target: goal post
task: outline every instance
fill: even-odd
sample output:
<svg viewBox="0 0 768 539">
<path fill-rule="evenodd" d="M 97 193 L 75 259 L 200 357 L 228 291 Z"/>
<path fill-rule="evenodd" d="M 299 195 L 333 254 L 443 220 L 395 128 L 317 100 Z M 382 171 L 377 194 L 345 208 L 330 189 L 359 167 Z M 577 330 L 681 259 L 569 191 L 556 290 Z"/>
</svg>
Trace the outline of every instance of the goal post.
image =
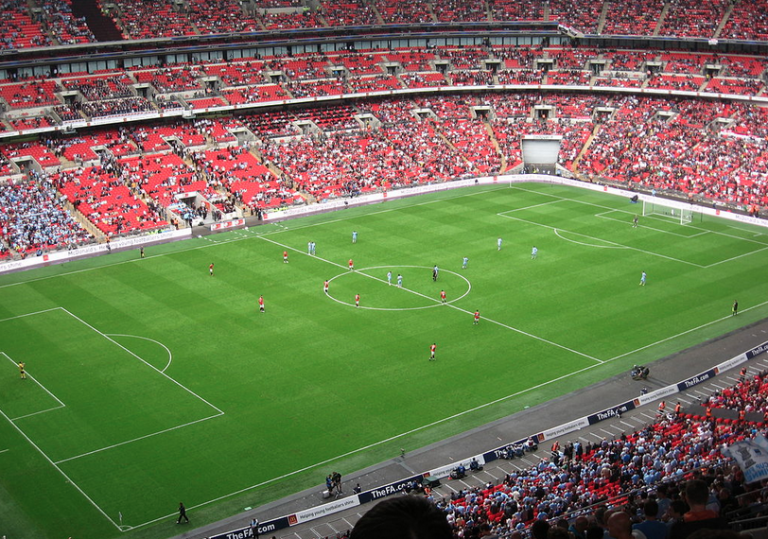
<svg viewBox="0 0 768 539">
<path fill-rule="evenodd" d="M 688 224 L 693 222 L 693 210 L 690 204 L 670 200 L 658 199 L 643 199 L 643 207 L 642 216 L 656 216 L 665 217 L 678 222 L 682 225 Z"/>
</svg>

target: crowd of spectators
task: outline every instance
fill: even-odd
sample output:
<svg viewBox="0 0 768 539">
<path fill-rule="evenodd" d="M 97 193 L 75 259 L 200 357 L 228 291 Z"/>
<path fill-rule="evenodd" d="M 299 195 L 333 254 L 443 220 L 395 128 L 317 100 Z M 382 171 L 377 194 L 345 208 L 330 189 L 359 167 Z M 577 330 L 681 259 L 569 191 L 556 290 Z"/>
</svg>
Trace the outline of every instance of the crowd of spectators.
<svg viewBox="0 0 768 539">
<path fill-rule="evenodd" d="M 498 0 L 489 3 L 492 19 L 495 21 L 518 20 L 525 21 L 540 21 L 544 19 L 543 14 L 543 7 L 542 3 L 532 0 Z M 550 20 L 559 20 L 552 16 L 550 16 Z"/>
<path fill-rule="evenodd" d="M 117 162 L 105 158 L 100 165 L 83 168 L 69 169 L 52 175 L 51 179 L 56 187 L 72 204 L 80 212 L 107 237 L 128 233 L 161 229 L 169 225 L 159 214 L 159 208 L 149 205 L 131 192 L 130 187 L 118 177 L 121 167 Z"/>
<path fill-rule="evenodd" d="M 44 25 L 59 44 L 66 45 L 96 42 L 95 36 L 87 26 L 86 21 L 84 17 L 74 17 L 72 10 L 72 0 L 40 0 L 41 16 Z"/>
<path fill-rule="evenodd" d="M 321 96 L 334 95 L 340 95 L 347 92 L 345 86 L 339 81 L 331 79 L 318 81 L 294 82 L 283 84 L 283 87 L 295 98 L 300 98 Z"/>
<path fill-rule="evenodd" d="M 148 83 L 153 85 L 158 92 L 165 93 L 194 90 L 200 90 L 201 88 L 198 80 L 204 73 L 204 69 L 198 66 L 192 67 L 186 66 L 182 68 L 165 68 L 149 71 L 137 71 L 132 74 L 139 83 Z"/>
<path fill-rule="evenodd" d="M 758 413 L 768 420 L 768 372 L 749 373 L 748 369 L 742 368 L 739 380 L 735 385 L 719 390 L 704 400 L 703 404 L 712 408 L 723 408 L 733 410 L 743 414 Z"/>
<path fill-rule="evenodd" d="M 0 151 L 6 159 L 30 156 L 42 167 L 62 166 L 58 158 L 66 158 L 64 169 L 114 157 L 118 162 L 145 153 L 160 163 L 146 162 L 140 174 L 157 174 L 158 184 L 145 188 L 146 178 L 122 176 L 122 168 L 110 180 L 141 189 L 136 193 L 166 207 L 175 188 L 186 188 L 193 182 L 200 181 L 193 190 L 226 200 L 243 198 L 245 207 L 264 203 L 295 204 L 298 192 L 315 201 L 384 189 L 512 171 L 522 163 L 521 140 L 527 135 L 557 135 L 561 137 L 560 166 L 591 180 L 601 178 L 635 188 L 663 190 L 746 208 L 768 206 L 768 148 L 766 144 L 768 112 L 748 103 L 612 95 L 529 92 L 513 94 L 483 93 L 363 100 L 350 104 L 285 110 L 226 118 L 189 121 L 177 120 L 170 124 L 139 124 L 72 136 L 61 135 L 45 142 L 5 145 Z M 221 144 L 241 150 L 224 154 L 200 153 L 200 149 Z M 83 175 L 98 186 L 91 170 L 65 170 L 70 183 Z M 87 107 L 121 100 L 80 103 L 84 111 Z M 179 160 L 162 158 L 175 153 Z"/>
<path fill-rule="evenodd" d="M 449 1 L 434 2 L 432 5 L 433 12 L 438 21 L 445 22 L 460 21 L 475 22 L 488 20 L 488 14 L 485 3 L 477 2 L 470 0 L 447 0 Z"/>
<path fill-rule="evenodd" d="M 720 22 L 728 9 L 733 4 L 728 0 L 714 0 L 704 3 L 697 0 L 673 0 L 667 4 L 667 11 L 659 29 L 659 35 L 682 37 L 704 37 L 709 38 L 714 36 Z"/>
<path fill-rule="evenodd" d="M 755 40 L 759 40 L 764 41 L 768 39 L 768 1 L 764 0 L 754 0 L 749 2 L 741 2 L 734 4 L 731 13 L 719 36 L 726 39 Z"/>
<path fill-rule="evenodd" d="M 380 24 L 382 22 L 379 18 L 375 10 L 366 2 L 359 0 L 346 0 L 343 2 L 320 2 L 320 8 L 324 21 L 326 21 L 328 26 L 351 26 Z"/>
<path fill-rule="evenodd" d="M 0 224 L 3 244 L 11 251 L 22 257 L 38 254 L 50 248 L 57 248 L 76 245 L 92 239 L 90 235 L 61 204 L 60 197 L 55 186 L 46 175 L 31 171 L 25 180 L 14 182 L 3 182 L 0 186 Z"/>
<path fill-rule="evenodd" d="M 584 34 L 662 36 L 686 38 L 713 38 L 721 26 L 720 37 L 731 39 L 764 40 L 768 34 L 768 3 L 764 0 L 753 2 L 734 2 L 718 0 L 703 4 L 695 0 L 642 0 L 628 4 L 606 0 L 600 2 L 555 0 L 546 4 L 535 0 L 496 0 L 489 2 L 462 0 L 411 2 L 400 0 L 378 0 L 374 2 L 347 0 L 341 3 L 324 0 L 310 6 L 295 2 L 256 3 L 227 0 L 206 1 L 196 0 L 160 5 L 124 0 L 117 0 L 104 8 L 125 39 L 147 39 L 265 30 L 390 24 L 447 22 L 451 23 L 492 21 L 557 22 Z M 28 4 L 19 0 L 4 0 L 0 48 L 19 48 L 91 42 L 95 40 L 85 21 L 72 15 L 71 0 L 37 0 Z"/>
<path fill-rule="evenodd" d="M 326 26 L 323 22 L 318 13 L 303 9 L 298 12 L 265 12 L 260 17 L 261 23 L 266 30 L 294 29 L 307 28 L 314 28 Z"/>
<path fill-rule="evenodd" d="M 558 86 L 583 85 L 626 87 L 645 87 L 655 89 L 758 95 L 766 86 L 760 78 L 766 64 L 756 57 L 674 52 L 659 53 L 554 47 L 473 47 L 465 50 L 444 46 L 438 48 L 354 53 L 346 52 L 303 54 L 273 57 L 265 60 L 245 59 L 222 63 L 205 62 L 198 65 L 169 66 L 156 69 L 143 68 L 114 73 L 32 79 L 21 82 L 0 82 L 0 95 L 11 109 L 37 108 L 54 105 L 61 121 L 83 120 L 81 100 L 90 103 L 87 117 L 135 114 L 152 110 L 151 103 L 161 110 L 174 110 L 184 108 L 173 92 L 194 92 L 190 99 L 221 97 L 215 103 L 222 106 L 283 100 L 291 96 L 310 97 L 448 85 L 465 86 L 502 84 L 529 85 L 549 84 Z M 133 97 L 135 84 L 151 84 L 153 89 L 146 98 Z M 81 93 L 82 97 L 58 96 L 62 89 Z M 602 64 L 604 75 L 595 76 L 592 65 Z M 203 77 L 214 77 L 219 80 L 201 82 Z"/>
<path fill-rule="evenodd" d="M 129 116 L 141 113 L 151 112 L 156 110 L 155 105 L 145 98 L 133 97 L 90 102 L 73 101 L 70 105 L 59 105 L 54 108 L 55 112 L 65 121 L 82 119 L 83 115 L 88 118 L 94 118 L 110 116 Z"/>
<path fill-rule="evenodd" d="M 404 2 L 400 0 L 375 0 L 373 4 L 380 15 L 385 24 L 421 23 L 434 22 L 427 3 L 417 2 Z"/>
<path fill-rule="evenodd" d="M 39 19 L 35 20 L 29 11 L 27 3 L 21 0 L 3 0 L 0 4 L 0 49 L 19 49 L 29 47 L 38 47 L 50 45 L 52 40 L 45 35 Z"/>
<path fill-rule="evenodd" d="M 111 75 L 69 79 L 63 79 L 62 84 L 67 90 L 74 91 L 79 91 L 87 101 L 95 101 L 129 97 L 133 95 L 131 88 L 133 82 L 127 74 L 121 74 L 119 75 Z"/>
</svg>

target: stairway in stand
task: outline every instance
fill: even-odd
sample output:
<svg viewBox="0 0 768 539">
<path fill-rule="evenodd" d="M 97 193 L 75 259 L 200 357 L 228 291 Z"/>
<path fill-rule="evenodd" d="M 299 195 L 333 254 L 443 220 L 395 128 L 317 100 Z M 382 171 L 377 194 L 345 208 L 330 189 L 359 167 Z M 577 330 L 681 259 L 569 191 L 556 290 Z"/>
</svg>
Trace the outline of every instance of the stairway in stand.
<svg viewBox="0 0 768 539">
<path fill-rule="evenodd" d="M 98 5 L 96 0 L 74 0 L 72 4 L 73 15 L 77 17 L 85 17 L 87 25 L 98 41 L 119 41 L 123 39 L 122 34 L 112 19 L 104 15 Z"/>
</svg>

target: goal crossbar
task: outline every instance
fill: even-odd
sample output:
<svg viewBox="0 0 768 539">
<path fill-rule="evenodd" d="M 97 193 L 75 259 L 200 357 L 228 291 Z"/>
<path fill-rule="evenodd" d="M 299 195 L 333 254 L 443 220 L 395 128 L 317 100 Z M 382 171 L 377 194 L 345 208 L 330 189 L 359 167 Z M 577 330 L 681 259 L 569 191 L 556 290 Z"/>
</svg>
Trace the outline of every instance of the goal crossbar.
<svg viewBox="0 0 768 539">
<path fill-rule="evenodd" d="M 693 211 L 691 205 L 674 201 L 654 198 L 655 199 L 643 199 L 643 216 L 658 216 L 665 217 L 678 222 L 682 225 L 688 224 L 693 221 Z"/>
</svg>

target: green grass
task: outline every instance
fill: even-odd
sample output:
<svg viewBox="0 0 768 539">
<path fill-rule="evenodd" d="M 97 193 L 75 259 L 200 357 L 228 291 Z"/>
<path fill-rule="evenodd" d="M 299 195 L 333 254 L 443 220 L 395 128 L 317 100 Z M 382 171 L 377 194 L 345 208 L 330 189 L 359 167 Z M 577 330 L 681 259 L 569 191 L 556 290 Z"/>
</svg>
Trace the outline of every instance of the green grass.
<svg viewBox="0 0 768 539">
<path fill-rule="evenodd" d="M 332 469 L 346 473 L 480 425 L 669 354 L 766 317 L 768 238 L 762 229 L 706 217 L 684 227 L 664 218 L 641 218 L 639 229 L 630 227 L 637 208 L 623 198 L 559 186 L 526 184 L 465 189 L 354 209 L 147 249 L 146 260 L 131 251 L 0 277 L 0 531 L 11 537 L 100 539 L 112 537 L 157 538 L 173 536 L 175 507 L 183 500 L 196 526 L 219 519 L 322 482 Z M 403 288 L 386 285 L 386 271 L 403 274 Z M 24 361 L 31 378 L 19 380 L 17 362 Z M 743 306 L 739 317 L 728 316 L 734 298 Z M 437 362 L 427 361 L 431 343 L 438 343 Z M 306 255 L 307 241 L 317 242 L 317 257 Z M 258 313 L 257 297 L 264 294 L 267 313 Z M 439 304 L 440 289 L 446 289 L 450 305 Z M 323 280 L 331 278 L 330 297 L 322 293 Z M 439 282 L 432 282 L 431 267 L 441 267 Z M 638 287 L 641 270 L 648 273 L 647 287 Z M 474 327 L 471 314 L 478 308 L 483 320 Z M 532 245 L 539 247 L 539 259 L 530 260 Z M 354 259 L 356 272 L 346 270 L 349 257 Z M 281 261 L 284 249 L 290 251 L 290 264 Z M 216 276 L 208 276 L 209 263 L 215 262 Z M 356 293 L 361 295 L 361 309 L 353 307 Z M 123 514 L 124 534 L 115 525 Z"/>
</svg>

